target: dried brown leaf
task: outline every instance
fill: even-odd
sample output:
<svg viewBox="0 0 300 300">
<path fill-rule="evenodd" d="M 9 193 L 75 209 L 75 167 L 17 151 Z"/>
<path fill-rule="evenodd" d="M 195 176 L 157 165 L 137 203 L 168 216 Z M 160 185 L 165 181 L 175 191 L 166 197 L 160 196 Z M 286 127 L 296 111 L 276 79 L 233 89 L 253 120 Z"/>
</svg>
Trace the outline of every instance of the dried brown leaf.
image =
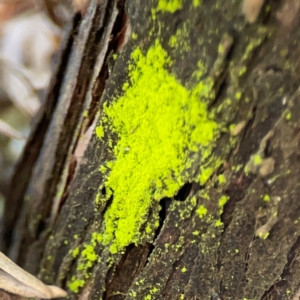
<svg viewBox="0 0 300 300">
<path fill-rule="evenodd" d="M 48 299 L 64 297 L 68 296 L 66 292 L 60 288 L 55 286 L 48 286 L 43 283 L 35 277 L 24 270 L 18 266 L 2 253 L 0 251 L 0 288 L 11 293 L 21 296 L 28 297 L 28 298 L 33 297 Z"/>
</svg>

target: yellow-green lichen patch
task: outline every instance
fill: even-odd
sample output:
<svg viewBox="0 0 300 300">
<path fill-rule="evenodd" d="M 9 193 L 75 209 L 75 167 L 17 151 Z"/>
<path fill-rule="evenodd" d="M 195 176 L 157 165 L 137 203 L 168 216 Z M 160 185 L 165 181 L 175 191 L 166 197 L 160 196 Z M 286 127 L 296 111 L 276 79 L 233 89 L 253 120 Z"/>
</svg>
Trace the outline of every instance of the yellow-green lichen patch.
<svg viewBox="0 0 300 300">
<path fill-rule="evenodd" d="M 73 276 L 70 283 L 69 282 L 68 287 L 72 292 L 77 293 L 78 293 L 79 289 L 83 287 L 85 284 L 85 280 L 78 280 Z"/>
<path fill-rule="evenodd" d="M 184 266 L 181 270 L 182 274 L 183 273 L 187 272 L 187 268 L 185 267 Z"/>
<path fill-rule="evenodd" d="M 159 11 L 164 11 L 168 12 L 173 13 L 182 8 L 183 4 L 183 0 L 159 0 L 158 5 L 156 10 Z"/>
<path fill-rule="evenodd" d="M 194 7 L 198 7 L 202 4 L 202 0 L 193 0 L 193 5 Z"/>
<path fill-rule="evenodd" d="M 80 254 L 79 261 L 76 269 L 81 275 L 77 277 L 73 275 L 70 281 L 69 281 L 67 285 L 70 291 L 75 292 L 73 293 L 78 293 L 80 288 L 84 287 L 86 280 L 90 275 L 89 270 L 98 259 L 99 258 L 96 253 L 95 248 L 98 244 L 102 242 L 102 235 L 94 231 L 91 238 L 90 244 L 84 244 L 81 253 L 79 247 L 77 247 L 71 251 L 71 255 L 75 258 Z"/>
<path fill-rule="evenodd" d="M 73 257 L 76 258 L 78 256 L 79 252 L 79 247 L 76 247 L 75 249 L 71 251 Z"/>
<path fill-rule="evenodd" d="M 215 226 L 218 227 L 223 226 L 223 222 L 220 220 L 218 220 L 215 222 Z"/>
<path fill-rule="evenodd" d="M 103 138 L 104 134 L 104 130 L 102 126 L 98 126 L 96 129 L 96 134 L 99 139 Z"/>
<path fill-rule="evenodd" d="M 178 10 L 182 9 L 183 5 L 183 0 L 158 0 L 158 3 L 156 8 L 154 8 L 151 10 L 152 14 L 152 19 L 155 20 L 156 20 L 157 16 L 157 12 L 164 12 L 173 13 L 177 11 Z"/>
<path fill-rule="evenodd" d="M 133 34 L 131 36 L 133 40 L 136 40 L 138 37 L 139 36 L 135 33 L 131 33 Z"/>
<path fill-rule="evenodd" d="M 224 205 L 226 204 L 229 199 L 229 197 L 225 195 L 221 196 L 218 202 L 218 205 L 220 209 L 220 212 L 218 213 L 222 214 L 223 212 Z"/>
<path fill-rule="evenodd" d="M 290 120 L 292 115 L 291 116 L 291 112 L 288 112 L 285 114 L 285 118 L 288 122 Z"/>
<path fill-rule="evenodd" d="M 129 83 L 123 85 L 124 94 L 113 101 L 111 105 L 104 107 L 104 117 L 99 127 L 108 129 L 118 134 L 118 140 L 113 149 L 115 160 L 108 162 L 106 166 L 110 171 L 106 179 L 105 188 L 113 191 L 113 202 L 104 215 L 105 225 L 105 231 L 103 237 L 103 244 L 111 244 L 110 251 L 114 253 L 132 243 L 139 243 L 140 228 L 146 221 L 153 200 L 158 201 L 165 197 L 172 197 L 184 183 L 187 178 L 183 175 L 196 159 L 203 161 L 200 180 L 202 184 L 206 182 L 220 162 L 210 157 L 215 139 L 219 136 L 220 127 L 208 113 L 205 99 L 212 94 L 212 84 L 201 82 L 190 91 L 180 84 L 177 79 L 165 69 L 173 63 L 157 40 L 144 56 L 140 48 L 135 49 L 132 54 L 133 63 L 129 65 Z M 208 160 L 214 165 L 207 164 Z"/>
<path fill-rule="evenodd" d="M 226 178 L 224 174 L 220 174 L 219 176 L 218 174 L 218 183 L 221 185 L 226 183 Z"/>
<path fill-rule="evenodd" d="M 199 217 L 202 218 L 206 215 L 208 211 L 206 207 L 204 205 L 200 205 L 200 206 L 196 211 Z"/>
<path fill-rule="evenodd" d="M 189 35 L 189 31 L 187 23 L 184 23 L 183 26 L 178 29 L 177 30 L 175 34 L 176 35 L 172 35 L 169 40 L 169 45 L 170 47 L 175 49 L 176 51 L 181 53 L 185 52 L 185 53 L 189 51 L 190 49 Z"/>
</svg>

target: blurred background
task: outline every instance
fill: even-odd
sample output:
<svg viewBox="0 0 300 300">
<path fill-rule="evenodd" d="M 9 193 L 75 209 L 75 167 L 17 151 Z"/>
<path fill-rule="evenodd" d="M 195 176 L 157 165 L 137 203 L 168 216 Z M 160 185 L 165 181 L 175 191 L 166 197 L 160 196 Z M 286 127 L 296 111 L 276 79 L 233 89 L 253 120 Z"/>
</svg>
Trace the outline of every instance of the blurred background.
<svg viewBox="0 0 300 300">
<path fill-rule="evenodd" d="M 38 111 L 44 100 L 54 67 L 55 55 L 58 51 L 63 32 L 63 28 L 73 12 L 71 0 L 0 0 L 0 219 L 3 212 L 4 200 L 7 194 L 10 179 L 15 165 L 21 153 L 31 129 L 31 125 Z"/>
</svg>

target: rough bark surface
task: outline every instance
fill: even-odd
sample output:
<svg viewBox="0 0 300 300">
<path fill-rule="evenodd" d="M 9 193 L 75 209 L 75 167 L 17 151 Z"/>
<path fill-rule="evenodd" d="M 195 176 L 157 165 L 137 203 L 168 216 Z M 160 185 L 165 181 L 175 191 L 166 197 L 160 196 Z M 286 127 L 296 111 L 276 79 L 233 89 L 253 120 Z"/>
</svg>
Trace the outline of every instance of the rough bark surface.
<svg viewBox="0 0 300 300">
<path fill-rule="evenodd" d="M 228 299 L 236 300 L 299 299 L 295 296 L 300 286 L 300 184 L 300 91 L 299 87 L 300 71 L 300 6 L 298 0 L 267 1 L 255 23 L 248 23 L 239 0 L 221 1 L 183 1 L 182 7 L 173 12 L 157 10 L 159 4 L 167 1 L 131 1 L 103 0 L 100 5 L 92 1 L 84 17 L 75 16 L 67 31 L 56 75 L 49 90 L 48 99 L 16 170 L 5 215 L 1 246 L 14 260 L 49 284 L 55 283 L 65 288 L 77 281 L 77 288 L 71 288 L 70 299 Z M 226 128 L 215 143 L 213 153 L 222 162 L 202 186 L 198 179 L 202 161 L 200 156 L 188 171 L 186 182 L 174 197 L 154 202 L 149 211 L 149 224 L 158 216 L 160 222 L 156 231 L 112 255 L 108 245 L 97 242 L 93 235 L 104 231 L 104 215 L 114 201 L 113 197 L 99 205 L 95 205 L 95 199 L 106 188 L 98 189 L 106 182 L 98 167 L 112 157 L 106 137 L 102 142 L 93 133 L 102 116 L 102 106 L 122 93 L 122 87 L 127 78 L 131 52 L 139 46 L 145 53 L 158 39 L 173 61 L 168 70 L 186 87 L 193 86 L 200 61 L 207 68 L 202 79 L 212 78 L 215 97 L 206 100 L 210 110 L 215 110 L 215 119 Z M 88 262 L 79 253 L 88 248 L 84 244 L 93 247 Z M 203 217 L 197 209 L 204 204 L 211 217 Z M 178 36 L 178 46 L 171 45 L 169 41 L 178 32 L 185 33 Z M 84 144 L 79 138 L 90 133 L 90 138 Z M 225 196 L 227 200 L 220 211 L 220 199 Z M 112 59 L 112 53 L 118 53 L 117 59 Z M 86 148 L 85 154 L 77 155 Z"/>
</svg>

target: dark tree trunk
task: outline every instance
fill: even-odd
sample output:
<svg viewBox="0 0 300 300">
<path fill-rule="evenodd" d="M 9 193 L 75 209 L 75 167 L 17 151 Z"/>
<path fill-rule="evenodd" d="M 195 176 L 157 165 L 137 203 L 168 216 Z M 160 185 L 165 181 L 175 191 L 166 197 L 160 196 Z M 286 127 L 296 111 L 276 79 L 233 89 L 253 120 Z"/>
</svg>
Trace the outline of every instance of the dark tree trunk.
<svg viewBox="0 0 300 300">
<path fill-rule="evenodd" d="M 300 285 L 300 156 L 300 47 L 299 0 L 266 1 L 257 19 L 250 6 L 260 6 L 260 1 L 241 0 L 147 1 L 103 0 L 99 5 L 93 0 L 83 18 L 78 14 L 68 26 L 61 52 L 61 61 L 49 90 L 47 101 L 16 170 L 6 208 L 2 237 L 2 249 L 22 266 L 49 284 L 55 283 L 69 290 L 71 299 L 228 299 L 236 300 L 295 299 Z"/>
</svg>

